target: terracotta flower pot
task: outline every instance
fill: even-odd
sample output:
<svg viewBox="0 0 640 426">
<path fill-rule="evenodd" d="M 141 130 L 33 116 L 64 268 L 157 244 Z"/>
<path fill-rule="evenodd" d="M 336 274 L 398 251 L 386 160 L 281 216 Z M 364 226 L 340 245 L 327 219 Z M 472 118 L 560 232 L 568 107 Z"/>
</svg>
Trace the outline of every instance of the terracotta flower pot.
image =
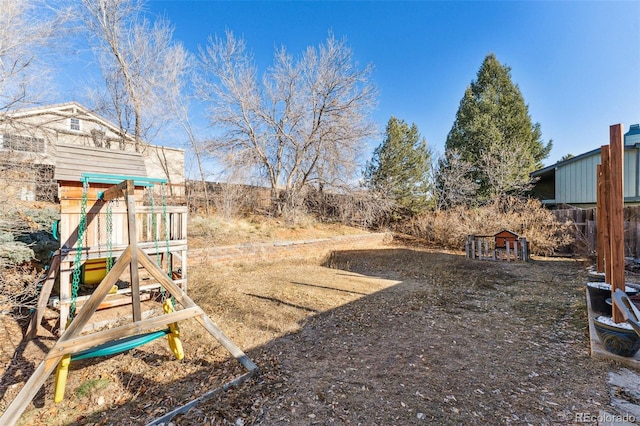
<svg viewBox="0 0 640 426">
<path fill-rule="evenodd" d="M 620 356 L 627 357 L 633 357 L 640 349 L 640 336 L 633 330 L 629 324 L 625 323 L 615 324 L 610 316 L 600 316 L 594 319 L 594 326 L 600 341 L 607 351 Z"/>
</svg>

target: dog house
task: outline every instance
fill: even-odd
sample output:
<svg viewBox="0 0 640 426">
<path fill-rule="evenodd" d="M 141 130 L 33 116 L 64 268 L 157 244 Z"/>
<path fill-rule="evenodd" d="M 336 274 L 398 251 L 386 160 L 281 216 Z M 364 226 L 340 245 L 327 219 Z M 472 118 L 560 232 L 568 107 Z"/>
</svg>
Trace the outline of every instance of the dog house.
<svg viewBox="0 0 640 426">
<path fill-rule="evenodd" d="M 520 260 L 527 261 L 529 258 L 529 244 L 525 237 L 523 237 L 509 230 L 504 229 L 493 235 L 468 235 L 465 245 L 466 258 L 485 260 L 498 260 L 515 261 Z"/>
</svg>

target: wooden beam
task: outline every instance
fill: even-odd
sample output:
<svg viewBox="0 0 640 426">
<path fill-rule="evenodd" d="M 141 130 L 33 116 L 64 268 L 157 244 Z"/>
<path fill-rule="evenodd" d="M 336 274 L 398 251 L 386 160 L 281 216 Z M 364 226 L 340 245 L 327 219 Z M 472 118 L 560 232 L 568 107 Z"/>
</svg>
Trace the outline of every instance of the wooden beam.
<svg viewBox="0 0 640 426">
<path fill-rule="evenodd" d="M 126 187 L 127 220 L 128 224 L 128 242 L 131 253 L 130 279 L 132 303 L 132 308 L 134 323 L 142 320 L 142 313 L 140 297 L 140 288 L 138 264 L 137 230 L 136 217 L 135 194 L 135 188 L 132 180 L 126 180 Z"/>
<path fill-rule="evenodd" d="M 602 229 L 602 238 L 605 243 L 603 247 L 605 282 L 611 283 L 612 268 L 611 255 L 610 232 L 610 210 L 609 206 L 611 201 L 610 184 L 610 148 L 608 144 L 601 147 L 601 159 L 603 178 L 603 191 L 602 210 L 601 208 L 603 226 Z"/>
<path fill-rule="evenodd" d="M 625 290 L 624 232 L 624 219 L 623 215 L 624 203 L 624 190 L 623 186 L 624 166 L 624 152 L 623 131 L 621 123 L 610 126 L 610 166 L 611 174 L 610 179 L 611 205 L 609 206 L 610 212 L 610 231 L 612 278 L 611 286 L 612 296 L 616 289 Z M 613 316 L 613 322 L 618 323 L 625 321 L 623 314 L 614 303 Z"/>
<path fill-rule="evenodd" d="M 149 318 L 137 323 L 133 323 L 86 335 L 83 335 L 57 343 L 46 356 L 45 359 L 56 357 L 60 357 L 67 354 L 73 354 L 109 342 L 159 329 L 165 328 L 172 323 L 181 321 L 204 314 L 201 308 L 197 306 L 186 309 L 184 309 L 156 317 Z"/>
<path fill-rule="evenodd" d="M 603 230 L 605 225 L 602 216 L 604 193 L 604 180 L 602 168 L 602 164 L 598 164 L 596 167 L 597 181 L 597 191 L 596 196 L 597 198 L 596 209 L 596 271 L 600 273 L 604 272 L 604 248 L 605 242 Z"/>
<path fill-rule="evenodd" d="M 109 201 L 124 197 L 127 190 L 127 186 L 129 181 L 125 181 L 113 186 L 102 193 L 101 199 L 105 201 Z"/>
<path fill-rule="evenodd" d="M 145 252 L 139 250 L 139 261 L 155 279 L 157 279 L 170 294 L 184 307 L 189 308 L 197 306 L 193 300 L 169 278 Z M 255 371 L 257 367 L 244 353 L 240 348 L 235 345 L 222 331 L 215 322 L 212 321 L 205 313 L 195 318 L 201 325 L 249 371 Z"/>
<path fill-rule="evenodd" d="M 43 283 L 39 296 L 35 312 L 33 312 L 29 326 L 26 333 L 27 340 L 37 336 L 51 292 L 60 268 L 60 253 L 58 250 L 53 256 Z"/>
</svg>

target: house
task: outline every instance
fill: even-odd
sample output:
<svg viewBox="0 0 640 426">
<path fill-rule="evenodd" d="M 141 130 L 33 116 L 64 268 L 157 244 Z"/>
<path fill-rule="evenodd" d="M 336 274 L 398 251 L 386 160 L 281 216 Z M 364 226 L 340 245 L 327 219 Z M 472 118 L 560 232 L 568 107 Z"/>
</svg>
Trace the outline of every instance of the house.
<svg viewBox="0 0 640 426">
<path fill-rule="evenodd" d="M 15 111 L 0 117 L 0 174 L 5 192 L 20 199 L 27 200 L 52 199 L 51 193 L 58 189 L 55 183 L 57 166 L 68 168 L 70 163 L 76 165 L 78 174 L 84 171 L 90 172 L 97 167 L 112 174 L 118 174 L 117 163 L 128 157 L 139 157 L 138 168 L 143 169 L 136 175 L 167 179 L 171 194 L 183 196 L 185 183 L 184 168 L 184 150 L 168 147 L 143 144 L 137 151 L 134 138 L 109 121 L 76 102 L 64 103 Z M 105 157 L 112 160 L 108 163 L 104 162 Z"/>
<path fill-rule="evenodd" d="M 596 165 L 601 163 L 601 149 L 599 148 L 532 172 L 530 177 L 537 179 L 532 190 L 532 195 L 541 200 L 543 204 L 551 208 L 567 205 L 584 208 L 596 206 L 596 194 L 597 186 Z M 640 204 L 640 124 L 633 124 L 624 136 L 624 204 Z"/>
</svg>

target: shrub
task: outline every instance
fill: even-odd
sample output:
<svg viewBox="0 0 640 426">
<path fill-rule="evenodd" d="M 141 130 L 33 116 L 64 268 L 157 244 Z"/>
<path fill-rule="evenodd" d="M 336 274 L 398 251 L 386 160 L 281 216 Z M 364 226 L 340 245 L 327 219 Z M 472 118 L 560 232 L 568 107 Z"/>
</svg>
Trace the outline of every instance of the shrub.
<svg viewBox="0 0 640 426">
<path fill-rule="evenodd" d="M 561 247 L 571 244 L 573 239 L 570 232 L 570 223 L 559 223 L 550 211 L 544 208 L 539 200 L 527 199 L 521 199 L 510 197 L 479 208 L 466 208 L 462 207 L 425 213 L 414 217 L 398 226 L 397 230 L 425 240 L 430 243 L 444 248 L 455 249 L 463 249 L 466 238 L 469 234 L 482 235 L 492 235 L 503 229 L 509 230 L 527 238 L 531 246 L 531 253 L 538 255 L 551 255 Z"/>
<path fill-rule="evenodd" d="M 37 260 L 44 264 L 48 262 L 49 253 L 59 247 L 59 243 L 53 240 L 50 232 L 53 221 L 59 217 L 58 209 L 51 205 L 31 204 L 21 203 L 6 197 L 0 200 L 0 311 L 17 315 L 23 314 L 35 306 L 38 290 L 39 281 L 38 276 L 40 267 L 33 261 Z"/>
</svg>

